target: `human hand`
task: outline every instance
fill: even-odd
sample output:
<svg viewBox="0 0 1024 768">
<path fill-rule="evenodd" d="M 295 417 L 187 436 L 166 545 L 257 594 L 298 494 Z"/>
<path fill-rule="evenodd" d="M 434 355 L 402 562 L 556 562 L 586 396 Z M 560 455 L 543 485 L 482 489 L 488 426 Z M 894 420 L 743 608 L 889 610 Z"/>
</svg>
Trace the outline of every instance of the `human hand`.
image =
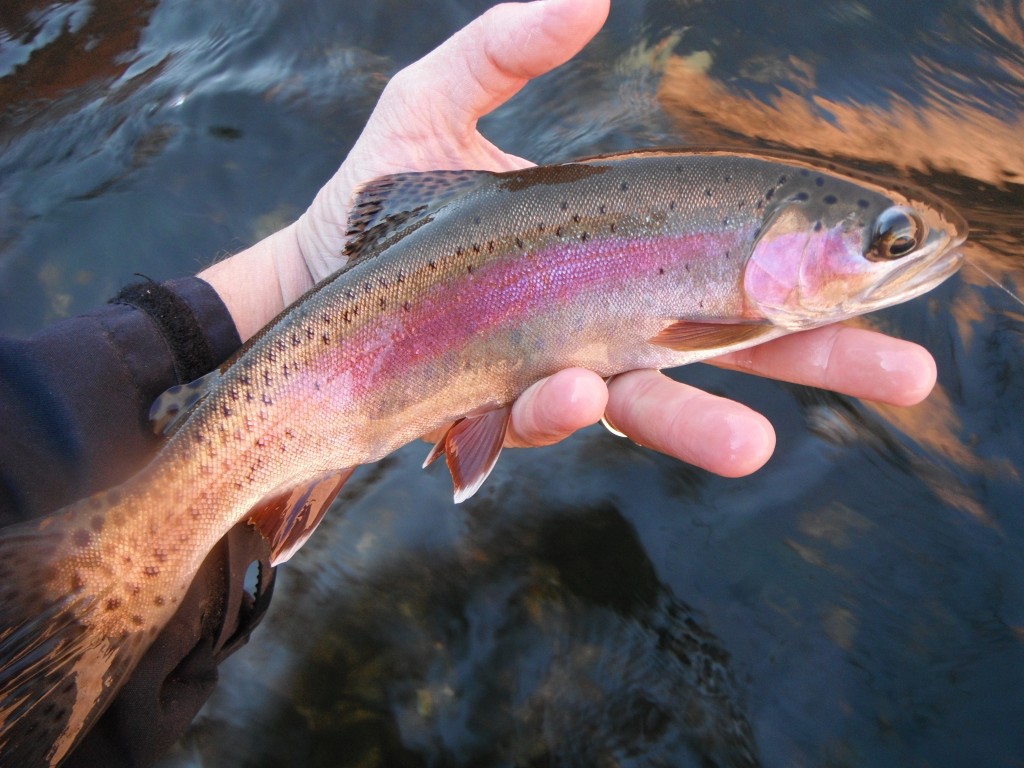
<svg viewBox="0 0 1024 768">
<path fill-rule="evenodd" d="M 573 57 L 599 30 L 608 14 L 608 0 L 546 0 L 494 7 L 422 59 L 396 75 L 388 85 L 363 132 L 340 169 L 297 223 L 254 248 L 271 253 L 278 280 L 279 309 L 343 264 L 347 213 L 359 186 L 381 175 L 403 171 L 468 168 L 502 171 L 529 166 L 527 161 L 500 151 L 477 131 L 477 120 L 511 98 L 525 83 Z M 594 372 L 569 368 L 535 384 L 515 402 L 506 443 L 515 447 L 552 444 L 606 416 L 633 440 L 727 477 L 752 473 L 766 462 L 775 447 L 775 434 L 768 420 L 741 404 L 675 382 L 656 371 L 634 371 L 614 378 L 608 386 Z M 923 400 L 935 383 L 935 364 L 929 353 L 917 345 L 853 327 L 831 326 L 790 336 L 710 361 L 714 364 L 894 404 L 907 405 Z M 253 332 L 273 316 L 251 322 Z"/>
</svg>

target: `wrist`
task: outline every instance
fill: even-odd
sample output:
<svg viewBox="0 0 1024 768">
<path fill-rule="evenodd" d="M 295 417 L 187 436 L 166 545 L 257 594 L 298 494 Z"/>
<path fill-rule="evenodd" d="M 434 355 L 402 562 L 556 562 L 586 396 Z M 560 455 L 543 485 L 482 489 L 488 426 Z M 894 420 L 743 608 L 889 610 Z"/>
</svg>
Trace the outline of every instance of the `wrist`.
<svg viewBox="0 0 1024 768">
<path fill-rule="evenodd" d="M 296 236 L 296 225 L 292 224 L 262 240 L 249 248 L 211 266 L 197 275 L 216 291 L 230 314 L 242 341 L 246 341 L 313 285 L 313 280 L 302 256 Z"/>
</svg>

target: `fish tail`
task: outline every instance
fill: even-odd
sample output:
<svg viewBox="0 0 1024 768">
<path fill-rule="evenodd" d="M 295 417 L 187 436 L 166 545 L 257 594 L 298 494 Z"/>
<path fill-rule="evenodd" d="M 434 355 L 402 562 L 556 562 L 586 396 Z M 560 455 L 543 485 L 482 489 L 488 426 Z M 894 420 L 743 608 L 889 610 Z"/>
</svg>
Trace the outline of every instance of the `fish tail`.
<svg viewBox="0 0 1024 768">
<path fill-rule="evenodd" d="M 57 589 L 68 532 L 59 522 L 51 518 L 41 523 L 13 526 L 0 532 L 0 765 L 27 768 L 58 765 L 108 705 L 146 648 L 140 633 L 125 633 L 115 636 L 103 631 L 100 613 L 104 589 L 93 580 L 87 593 L 81 579 L 72 572 L 67 590 Z"/>
</svg>

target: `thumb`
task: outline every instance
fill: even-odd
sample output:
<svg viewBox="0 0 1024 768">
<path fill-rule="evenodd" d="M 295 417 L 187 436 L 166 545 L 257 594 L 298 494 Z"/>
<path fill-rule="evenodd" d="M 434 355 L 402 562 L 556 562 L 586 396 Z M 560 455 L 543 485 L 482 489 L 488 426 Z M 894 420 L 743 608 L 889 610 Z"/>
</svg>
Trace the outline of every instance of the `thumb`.
<svg viewBox="0 0 1024 768">
<path fill-rule="evenodd" d="M 430 104 L 417 105 L 433 114 L 456 133 L 475 126 L 476 120 L 507 101 L 531 79 L 545 73 L 569 60 L 593 38 L 605 22 L 609 9 L 609 0 L 536 0 L 528 3 L 507 3 L 493 7 L 406 71 L 421 83 L 431 83 L 443 89 L 443 94 L 430 87 L 417 89 L 421 98 L 430 99 Z"/>
</svg>

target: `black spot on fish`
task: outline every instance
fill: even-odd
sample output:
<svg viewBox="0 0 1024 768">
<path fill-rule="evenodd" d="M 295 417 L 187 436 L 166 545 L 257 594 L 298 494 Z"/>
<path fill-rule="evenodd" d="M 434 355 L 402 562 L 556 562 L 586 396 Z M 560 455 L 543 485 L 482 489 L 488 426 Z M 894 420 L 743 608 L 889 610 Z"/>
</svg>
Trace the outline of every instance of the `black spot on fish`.
<svg viewBox="0 0 1024 768">
<path fill-rule="evenodd" d="M 765 195 L 765 199 L 766 201 L 770 201 L 774 195 L 775 189 L 771 188 L 766 191 Z"/>
<path fill-rule="evenodd" d="M 673 200 L 669 202 L 669 208 L 672 212 L 676 210 L 676 202 L 677 201 Z"/>
<path fill-rule="evenodd" d="M 578 213 L 574 213 L 572 217 L 572 218 L 575 223 L 579 223 L 580 219 L 580 217 Z"/>
<path fill-rule="evenodd" d="M 494 244 L 493 240 L 489 240 L 487 245 L 488 249 L 488 252 L 493 252 L 494 248 Z"/>
<path fill-rule="evenodd" d="M 343 321 L 346 323 L 350 323 L 352 319 L 351 313 L 347 310 L 346 309 L 343 313 Z"/>
<path fill-rule="evenodd" d="M 565 212 L 568 208 L 568 202 L 566 201 L 562 201 L 560 205 L 560 209 Z"/>
<path fill-rule="evenodd" d="M 263 369 L 263 375 L 264 383 L 268 386 L 272 384 L 273 379 L 271 371 L 268 369 Z M 327 336 L 326 332 L 323 336 Z"/>
<path fill-rule="evenodd" d="M 121 605 L 121 599 L 116 597 L 108 598 L 105 604 L 105 609 L 109 611 L 117 610 Z"/>
<path fill-rule="evenodd" d="M 606 213 L 606 206 L 602 203 L 599 207 L 599 215 L 600 213 L 602 215 Z"/>
<path fill-rule="evenodd" d="M 222 414 L 226 417 L 227 417 L 231 416 L 232 412 L 231 408 L 226 404 L 225 403 L 222 407 Z"/>
<path fill-rule="evenodd" d="M 131 622 L 136 626 L 141 626 L 144 622 L 144 618 L 140 615 L 136 614 L 131 617 Z"/>
<path fill-rule="evenodd" d="M 478 216 L 474 217 L 473 222 L 476 225 L 480 225 L 481 221 L 481 217 Z"/>
<path fill-rule="evenodd" d="M 823 177 L 818 175 L 815 179 L 815 184 L 820 187 L 824 185 L 825 181 Z"/>
<path fill-rule="evenodd" d="M 616 225 L 613 221 L 609 226 L 610 232 L 614 233 L 616 230 Z"/>
<path fill-rule="evenodd" d="M 731 221 L 728 217 L 724 217 L 722 220 L 722 225 L 726 227 L 730 226 L 731 222 Z"/>
<path fill-rule="evenodd" d="M 433 271 L 437 270 L 437 265 L 435 261 L 429 261 L 428 263 L 428 267 Z"/>
<path fill-rule="evenodd" d="M 724 180 L 727 184 L 728 183 L 732 181 L 732 177 L 731 174 L 725 174 L 724 176 Z"/>
<path fill-rule="evenodd" d="M 239 398 L 239 393 L 237 388 L 230 388 L 228 391 L 229 398 L 233 401 L 237 401 Z"/>
<path fill-rule="evenodd" d="M 355 298 L 355 294 L 354 293 L 351 289 L 347 289 L 345 292 L 345 297 L 350 300 L 351 300 Z"/>
<path fill-rule="evenodd" d="M 315 336 L 315 329 L 311 327 L 306 329 L 307 340 L 313 340 Z M 249 383 L 247 380 L 243 383 L 247 384 Z"/>
<path fill-rule="evenodd" d="M 382 309 L 386 308 L 387 303 L 385 298 L 381 297 L 379 300 L 379 307 Z"/>
<path fill-rule="evenodd" d="M 828 205 L 834 205 L 837 201 L 836 196 L 830 194 L 823 197 L 823 202 Z"/>
<path fill-rule="evenodd" d="M 403 310 L 407 312 L 410 311 L 410 304 L 407 300 L 403 305 Z"/>
<path fill-rule="evenodd" d="M 867 200 L 863 199 L 859 199 L 857 202 L 858 207 L 864 209 L 868 208 L 870 204 Z"/>
<path fill-rule="evenodd" d="M 481 248 L 479 244 L 473 242 L 472 247 L 474 253 L 478 254 L 481 252 Z"/>
<path fill-rule="evenodd" d="M 150 565 L 144 567 L 143 570 L 144 575 L 148 577 L 153 577 L 158 576 L 160 572 L 159 568 L 155 566 Z"/>
<path fill-rule="evenodd" d="M 456 256 L 462 256 L 463 254 L 463 249 L 461 246 L 457 246 L 456 249 Z"/>
<path fill-rule="evenodd" d="M 166 603 L 166 599 L 163 595 L 158 595 L 154 597 L 154 604 L 158 606 L 162 606 Z"/>
<path fill-rule="evenodd" d="M 816 221 L 813 228 L 814 232 L 819 232 L 823 229 L 823 225 L 821 221 Z"/>
<path fill-rule="evenodd" d="M 399 272 L 396 277 L 396 282 L 400 285 L 404 283 L 405 278 L 403 273 Z"/>
<path fill-rule="evenodd" d="M 85 581 L 79 572 L 75 571 L 72 575 L 71 580 L 71 589 L 74 593 L 80 590 L 85 586 Z"/>
<path fill-rule="evenodd" d="M 325 332 L 324 332 L 321 337 L 323 342 L 326 346 L 330 344 L 330 340 L 331 338 L 329 333 Z"/>
<path fill-rule="evenodd" d="M 561 237 L 562 235 L 562 228 L 563 227 L 560 226 L 556 227 L 555 233 L 557 237 Z"/>
<path fill-rule="evenodd" d="M 523 241 L 517 236 L 515 239 L 516 247 L 522 249 L 523 247 Z"/>
<path fill-rule="evenodd" d="M 779 186 L 783 185 L 787 182 L 788 178 L 787 176 L 783 174 L 779 177 L 778 182 Z"/>
<path fill-rule="evenodd" d="M 581 242 L 585 242 L 588 240 L 589 236 L 587 232 L 583 232 L 580 237 L 581 241 Z"/>
<path fill-rule="evenodd" d="M 689 263 L 685 263 L 684 267 L 686 272 L 690 272 L 691 270 L 691 264 Z"/>
<path fill-rule="evenodd" d="M 624 192 L 628 191 L 628 183 L 625 181 L 623 181 L 620 186 L 620 191 Z"/>
<path fill-rule="evenodd" d="M 664 275 L 665 271 L 666 270 L 662 267 L 659 267 L 658 272 L 659 275 Z"/>
<path fill-rule="evenodd" d="M 92 537 L 89 531 L 82 529 L 76 529 L 72 535 L 72 540 L 76 547 L 85 548 L 89 546 Z"/>
<path fill-rule="evenodd" d="M 166 562 L 168 556 L 166 551 L 161 548 L 156 548 L 153 552 L 155 558 L 160 562 Z"/>
<path fill-rule="evenodd" d="M 472 274 L 473 272 L 473 266 L 472 264 L 468 264 L 467 267 L 467 273 Z"/>
<path fill-rule="evenodd" d="M 809 199 L 809 195 L 805 192 L 799 192 L 792 196 L 791 200 L 798 202 L 805 202 Z"/>
<path fill-rule="evenodd" d="M 713 195 L 711 188 L 706 188 L 705 191 L 705 196 L 709 198 L 711 198 Z"/>
<path fill-rule="evenodd" d="M 273 400 L 268 394 L 264 393 L 261 398 L 263 403 L 269 406 L 273 404 Z"/>
</svg>

